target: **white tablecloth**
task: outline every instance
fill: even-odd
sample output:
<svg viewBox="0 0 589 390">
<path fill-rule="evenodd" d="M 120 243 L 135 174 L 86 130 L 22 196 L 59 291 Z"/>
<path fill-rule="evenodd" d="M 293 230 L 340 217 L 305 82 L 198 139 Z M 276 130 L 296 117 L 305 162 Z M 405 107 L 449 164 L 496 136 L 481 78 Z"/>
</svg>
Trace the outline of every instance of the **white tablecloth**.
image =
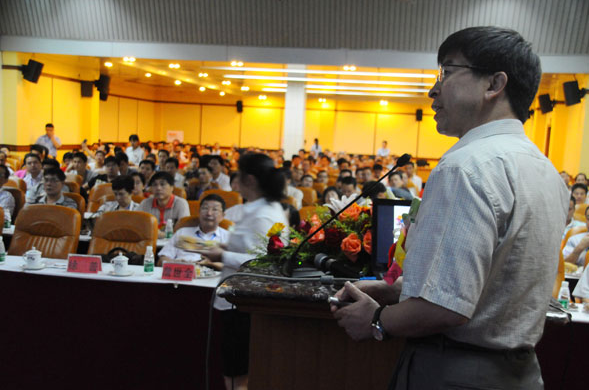
<svg viewBox="0 0 589 390">
<path fill-rule="evenodd" d="M 195 279 L 191 281 L 178 281 L 164 280 L 161 278 L 162 272 L 162 267 L 156 267 L 153 275 L 144 275 L 142 266 L 138 266 L 130 265 L 129 268 L 133 271 L 133 275 L 125 277 L 114 276 L 110 274 L 113 268 L 111 264 L 105 263 L 102 264 L 103 271 L 96 274 L 74 273 L 66 271 L 67 264 L 67 260 L 55 259 L 43 259 L 47 267 L 36 271 L 23 269 L 24 262 L 21 256 L 6 256 L 6 262 L 0 266 L 0 271 L 34 273 L 42 275 L 104 280 L 120 282 L 178 284 L 211 288 L 215 288 L 220 280 L 220 276 L 208 278 Z"/>
</svg>

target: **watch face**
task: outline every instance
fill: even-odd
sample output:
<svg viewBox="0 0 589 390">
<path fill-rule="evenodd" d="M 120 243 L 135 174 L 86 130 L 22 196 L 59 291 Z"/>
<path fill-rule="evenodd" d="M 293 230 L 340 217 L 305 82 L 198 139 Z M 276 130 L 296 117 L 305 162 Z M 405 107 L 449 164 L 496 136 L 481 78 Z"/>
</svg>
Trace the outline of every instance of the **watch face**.
<svg viewBox="0 0 589 390">
<path fill-rule="evenodd" d="M 372 324 L 372 333 L 374 338 L 378 341 L 382 341 L 384 338 L 384 334 L 382 328 L 378 325 L 380 324 Z"/>
</svg>

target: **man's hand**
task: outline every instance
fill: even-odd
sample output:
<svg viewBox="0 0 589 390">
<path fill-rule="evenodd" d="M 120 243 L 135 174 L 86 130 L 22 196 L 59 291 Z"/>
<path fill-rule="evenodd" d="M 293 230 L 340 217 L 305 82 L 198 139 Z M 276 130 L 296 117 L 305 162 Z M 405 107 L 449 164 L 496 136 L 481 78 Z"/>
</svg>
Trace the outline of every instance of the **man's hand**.
<svg viewBox="0 0 589 390">
<path fill-rule="evenodd" d="M 377 302 L 350 282 L 346 282 L 343 289 L 339 291 L 336 295 L 341 301 L 352 301 L 355 303 L 339 308 L 335 305 L 331 305 L 331 311 L 333 312 L 334 318 L 338 320 L 338 325 L 344 328 L 350 337 L 357 341 L 372 338 L 372 330 L 371 323 L 374 313 L 379 306 Z"/>
<path fill-rule="evenodd" d="M 221 271 L 223 268 L 224 264 L 221 262 L 214 262 L 207 258 L 206 258 L 199 261 L 197 261 L 197 264 L 209 267 L 218 271 Z"/>
<path fill-rule="evenodd" d="M 383 279 L 382 281 L 366 280 L 355 282 L 353 285 L 363 292 L 367 294 L 381 305 L 390 305 L 398 303 L 402 285 L 402 276 L 392 285 L 388 285 Z M 335 296 L 343 300 L 350 300 L 346 295 L 345 288 L 341 288 Z"/>
<path fill-rule="evenodd" d="M 214 246 L 208 249 L 197 250 L 194 252 L 198 253 L 207 258 L 212 262 L 222 262 L 222 255 L 224 251 L 223 249 L 218 246 Z"/>
</svg>

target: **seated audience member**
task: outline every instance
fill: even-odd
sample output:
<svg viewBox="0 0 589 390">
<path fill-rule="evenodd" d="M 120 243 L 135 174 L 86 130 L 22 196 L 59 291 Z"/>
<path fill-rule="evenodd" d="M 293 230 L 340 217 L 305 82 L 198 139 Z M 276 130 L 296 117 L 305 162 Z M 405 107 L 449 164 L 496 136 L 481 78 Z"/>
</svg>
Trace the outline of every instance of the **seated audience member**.
<svg viewBox="0 0 589 390">
<path fill-rule="evenodd" d="M 125 152 L 128 157 L 128 161 L 133 165 L 139 165 L 144 158 L 145 152 L 141 147 L 139 138 L 135 133 L 129 136 L 130 145 Z"/>
<path fill-rule="evenodd" d="M 4 208 L 5 215 L 5 219 L 8 211 L 12 217 L 14 214 L 15 204 L 15 200 L 13 196 L 10 192 L 3 189 L 3 185 L 7 182 L 10 175 L 8 169 L 7 165 L 0 164 L 0 207 Z"/>
<path fill-rule="evenodd" d="M 165 245 L 159 253 L 158 265 L 161 266 L 164 261 L 173 261 L 171 260 L 191 262 L 199 261 L 199 264 L 208 266 L 217 270 L 221 270 L 223 266 L 223 262 L 212 262 L 207 259 L 203 259 L 201 255 L 197 253 L 186 251 L 177 247 L 180 237 L 185 236 L 198 239 L 200 241 L 215 241 L 221 244 L 225 244 L 229 236 L 229 232 L 218 225 L 224 219 L 225 204 L 224 199 L 215 194 L 209 194 L 201 201 L 199 213 L 199 225 L 196 227 L 184 227 L 179 229 Z"/>
<path fill-rule="evenodd" d="M 170 154 L 167 150 L 163 149 L 159 149 L 157 154 L 158 158 L 158 164 L 156 167 L 156 171 L 165 171 L 165 165 L 167 160 L 170 156 Z"/>
<path fill-rule="evenodd" d="M 365 204 L 358 204 L 369 206 L 373 203 L 375 199 L 386 199 L 388 198 L 387 194 L 387 190 L 384 184 L 382 182 L 376 184 L 372 190 L 367 193 L 365 198 L 360 198 L 366 200 Z M 372 180 L 365 182 L 363 190 L 377 182 Z"/>
<path fill-rule="evenodd" d="M 362 185 L 366 180 L 365 176 L 365 172 L 364 168 L 357 168 L 355 173 L 355 177 L 357 184 Z"/>
<path fill-rule="evenodd" d="M 165 167 L 165 171 L 171 174 L 174 178 L 174 187 L 184 188 L 184 184 L 185 180 L 184 176 L 178 172 L 179 165 L 179 161 L 176 157 L 171 157 L 166 160 Z"/>
<path fill-rule="evenodd" d="M 60 170 L 60 165 L 58 161 L 52 158 L 47 158 L 42 161 L 42 167 L 43 171 L 44 171 L 50 168 L 59 168 Z"/>
<path fill-rule="evenodd" d="M 364 175 L 364 183 L 368 182 L 369 181 L 373 181 L 373 178 L 372 171 L 369 167 L 365 167 L 364 169 L 363 167 Z"/>
<path fill-rule="evenodd" d="M 564 239 L 567 233 L 571 228 L 579 226 L 584 226 L 585 224 L 584 222 L 578 221 L 573 219 L 574 214 L 575 210 L 575 206 L 576 202 L 575 198 L 571 195 L 570 199 L 568 212 L 566 221 L 566 225 L 565 229 L 563 233 L 562 239 Z"/>
<path fill-rule="evenodd" d="M 134 187 L 132 191 L 132 195 L 139 196 L 145 196 L 145 192 L 144 192 L 146 181 L 145 182 L 145 177 L 139 172 L 134 172 L 130 175 L 132 178 L 134 183 Z"/>
<path fill-rule="evenodd" d="M 419 195 L 420 190 L 421 192 L 423 182 L 421 178 L 415 172 L 415 165 L 414 163 L 410 161 L 405 165 L 404 169 L 408 176 L 408 178 L 413 184 L 415 186 L 416 192 L 414 195 Z"/>
<path fill-rule="evenodd" d="M 59 168 L 52 167 L 43 172 L 43 180 L 44 194 L 29 202 L 27 199 L 27 204 L 43 204 L 64 206 L 78 210 L 77 203 L 72 199 L 63 195 L 63 190 L 65 183 L 65 173 Z"/>
<path fill-rule="evenodd" d="M 340 183 L 342 183 L 340 185 L 342 196 L 345 196 L 349 198 L 351 197 L 355 197 L 359 192 L 357 191 L 356 184 L 357 184 L 355 178 L 350 176 L 339 177 L 341 177 Z"/>
<path fill-rule="evenodd" d="M 300 225 L 301 221 L 299 212 L 298 211 L 293 205 L 286 203 L 281 203 L 283 209 L 285 213 L 286 217 L 289 222 L 289 224 L 290 228 L 294 229 L 298 229 Z"/>
<path fill-rule="evenodd" d="M 80 152 L 75 152 L 73 158 L 73 162 L 72 160 L 73 168 L 77 174 L 81 176 L 83 180 L 82 188 L 89 189 L 88 185 L 89 181 L 97 175 L 92 171 L 87 169 L 87 162 L 88 158 L 84 153 Z"/>
<path fill-rule="evenodd" d="M 383 173 L 383 166 L 379 163 L 374 164 L 374 165 L 372 169 L 373 176 L 375 180 L 379 180 Z"/>
<path fill-rule="evenodd" d="M 287 197 L 292 197 L 295 201 L 295 206 L 297 210 L 300 210 L 302 206 L 303 192 L 295 187 L 292 178 L 292 171 L 282 167 L 281 171 L 284 175 L 285 179 L 285 186 L 284 195 Z"/>
<path fill-rule="evenodd" d="M 322 205 L 331 204 L 331 199 L 335 199 L 340 200 L 341 198 L 341 193 L 336 187 L 332 186 L 331 187 L 327 187 L 324 191 L 322 195 L 321 202 Z"/>
<path fill-rule="evenodd" d="M 131 198 L 135 184 L 133 178 L 130 176 L 117 176 L 112 181 L 112 190 L 115 196 L 115 201 L 109 201 L 100 206 L 96 213 L 97 217 L 106 212 L 124 210 L 133 211 L 138 210 L 139 204 L 135 203 Z"/>
<path fill-rule="evenodd" d="M 565 262 L 573 263 L 579 266 L 584 266 L 585 261 L 585 257 L 587 253 L 587 248 L 589 248 L 589 233 L 585 232 L 571 236 L 566 243 L 562 251 L 563 256 Z M 589 230 L 589 206 L 585 213 L 586 218 L 588 218 L 586 224 Z"/>
<path fill-rule="evenodd" d="M 168 172 L 157 172 L 151 177 L 150 185 L 152 196 L 142 201 L 139 207 L 139 211 L 143 211 L 153 214 L 158 220 L 158 225 L 160 229 L 158 234 L 160 238 L 164 238 L 165 234 L 163 230 L 168 219 L 171 219 L 174 224 L 181 218 L 191 215 L 187 201 L 180 197 L 173 195 L 174 179 Z"/>
<path fill-rule="evenodd" d="M 573 292 L 573 297 L 581 299 L 583 303 L 589 303 L 589 267 L 586 267 L 583 272 Z"/>
<path fill-rule="evenodd" d="M 405 187 L 403 182 L 402 173 L 398 171 L 394 171 L 389 177 L 389 183 L 390 189 L 395 196 L 399 198 L 411 200 L 413 196 L 409 190 Z"/>
<path fill-rule="evenodd" d="M 212 169 L 208 166 L 201 166 L 198 170 L 198 175 L 199 185 L 197 189 L 195 195 L 195 200 L 198 200 L 203 193 L 208 190 L 218 188 L 216 184 L 212 182 Z"/>
<path fill-rule="evenodd" d="M 144 159 L 139 164 L 139 172 L 143 174 L 147 182 L 149 183 L 151 178 L 155 172 L 155 164 L 153 161 Z"/>
<path fill-rule="evenodd" d="M 327 184 L 328 182 L 328 175 L 327 171 L 323 170 L 322 170 L 317 173 L 317 179 L 314 181 L 317 183 Z"/>
<path fill-rule="evenodd" d="M 129 161 L 128 157 L 125 153 L 121 152 L 117 152 L 119 153 L 115 153 L 115 158 L 117 159 L 119 167 L 119 174 L 122 175 L 129 175 L 134 172 L 136 172 L 137 171 L 129 166 Z M 115 149 L 116 151 L 116 146 Z"/>
<path fill-rule="evenodd" d="M 66 152 L 63 156 L 62 164 L 61 169 L 65 172 L 72 162 L 73 157 L 73 153 L 71 152 Z"/>
<path fill-rule="evenodd" d="M 563 180 L 563 181 L 569 190 L 570 190 L 571 185 L 570 182 L 571 178 L 569 174 L 565 171 L 561 171 L 560 174 L 560 175 Z"/>
<path fill-rule="evenodd" d="M 106 173 L 98 175 L 92 178 L 88 183 L 88 188 L 90 189 L 94 187 L 95 185 L 105 183 L 109 183 L 113 182 L 113 180 L 119 176 L 119 168 L 118 163 L 116 157 L 110 156 L 105 159 L 104 167 Z"/>
<path fill-rule="evenodd" d="M 217 183 L 221 190 L 227 191 L 231 191 L 229 180 L 229 177 L 225 174 L 223 172 L 224 161 L 222 157 L 217 155 L 210 155 L 208 165 L 212 170 L 212 183 Z"/>
<path fill-rule="evenodd" d="M 292 186 L 296 187 L 301 186 L 302 182 L 303 172 L 303 170 L 295 166 L 294 165 L 291 169 L 291 180 Z"/>
<path fill-rule="evenodd" d="M 24 158 L 24 164 L 26 171 L 26 173 L 22 179 L 23 179 L 27 186 L 26 197 L 26 202 L 33 202 L 35 199 L 43 194 L 43 174 L 41 161 L 39 155 L 34 153 L 27 153 Z"/>
<path fill-rule="evenodd" d="M 157 161 L 157 159 L 156 154 L 150 153 L 146 155 L 145 159 L 154 162 L 155 165 Z M 156 171 L 157 169 L 157 164 L 156 166 Z"/>
<path fill-rule="evenodd" d="M 312 176 L 307 174 L 302 177 L 301 183 L 301 187 L 306 187 L 311 188 L 313 187 L 313 183 L 314 181 Z"/>
<path fill-rule="evenodd" d="M 342 157 L 337 160 L 338 169 L 341 173 L 344 170 L 349 170 L 350 168 L 350 164 L 348 160 Z"/>
<path fill-rule="evenodd" d="M 194 178 L 198 178 L 198 169 L 200 165 L 200 160 L 198 154 L 194 153 L 193 153 L 190 160 L 189 164 L 186 166 L 185 171 L 185 180 L 188 180 Z"/>
<path fill-rule="evenodd" d="M 13 169 L 6 165 L 6 161 L 8 157 L 8 155 L 4 152 L 0 151 L 0 165 L 5 165 L 9 173 L 9 175 L 12 175 L 14 173 Z"/>
<path fill-rule="evenodd" d="M 94 156 L 93 160 L 88 163 L 89 168 L 97 174 L 102 174 L 105 170 L 105 166 L 106 152 L 103 150 L 98 149 L 94 154 Z"/>
<path fill-rule="evenodd" d="M 585 185 L 589 184 L 587 180 L 586 174 L 582 173 L 578 173 L 575 177 L 575 183 L 578 183 L 585 184 Z"/>
<path fill-rule="evenodd" d="M 571 195 L 575 198 L 575 202 L 577 205 L 586 203 L 587 199 L 587 195 L 588 189 L 587 185 L 582 183 L 575 183 L 571 188 Z"/>
</svg>

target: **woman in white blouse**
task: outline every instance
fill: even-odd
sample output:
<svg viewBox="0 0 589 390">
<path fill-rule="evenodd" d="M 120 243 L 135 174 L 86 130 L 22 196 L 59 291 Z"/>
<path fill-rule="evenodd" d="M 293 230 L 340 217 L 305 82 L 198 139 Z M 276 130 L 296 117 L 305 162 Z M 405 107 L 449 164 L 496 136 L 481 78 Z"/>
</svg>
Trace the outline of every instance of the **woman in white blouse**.
<svg viewBox="0 0 589 390">
<path fill-rule="evenodd" d="M 285 179 L 280 170 L 275 168 L 273 160 L 262 154 L 246 154 L 240 157 L 238 176 L 240 194 L 248 201 L 243 206 L 243 216 L 234 227 L 225 246 L 199 252 L 214 262 L 223 261 L 222 277 L 235 273 L 242 264 L 256 256 L 250 252 L 260 245 L 261 239 L 275 223 L 279 222 L 288 227 L 287 218 L 279 202 L 282 198 Z M 235 310 L 231 304 L 222 298 L 216 297 L 214 307 L 222 312 L 223 330 L 223 372 L 225 379 L 225 384 L 228 389 L 247 389 L 247 381 L 249 345 L 249 315 Z"/>
</svg>

